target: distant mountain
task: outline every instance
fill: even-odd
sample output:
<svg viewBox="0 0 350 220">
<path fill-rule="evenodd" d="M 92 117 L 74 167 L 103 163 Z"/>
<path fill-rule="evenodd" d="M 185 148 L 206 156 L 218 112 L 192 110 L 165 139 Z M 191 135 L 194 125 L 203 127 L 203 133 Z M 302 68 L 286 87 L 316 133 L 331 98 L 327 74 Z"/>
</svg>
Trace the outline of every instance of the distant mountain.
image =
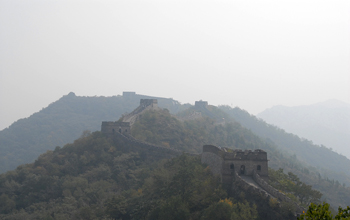
<svg viewBox="0 0 350 220">
<path fill-rule="evenodd" d="M 280 106 L 275 106 L 260 113 L 256 116 L 267 122 L 267 123 L 275 125 L 283 129 L 288 132 L 292 133 L 304 138 L 311 140 L 316 144 L 321 145 L 321 144 L 338 152 L 350 158 L 350 104 L 345 103 L 337 100 L 330 100 L 316 104 L 292 107 Z"/>
</svg>

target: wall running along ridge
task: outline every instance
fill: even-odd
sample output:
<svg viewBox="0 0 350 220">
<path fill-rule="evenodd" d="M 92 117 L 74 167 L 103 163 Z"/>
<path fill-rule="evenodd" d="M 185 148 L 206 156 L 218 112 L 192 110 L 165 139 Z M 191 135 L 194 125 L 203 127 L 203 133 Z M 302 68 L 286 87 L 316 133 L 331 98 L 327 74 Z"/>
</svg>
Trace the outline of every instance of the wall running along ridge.
<svg viewBox="0 0 350 220">
<path fill-rule="evenodd" d="M 260 187 L 264 189 L 267 192 L 280 201 L 285 202 L 292 204 L 296 207 L 296 211 L 297 213 L 301 213 L 305 210 L 296 203 L 289 198 L 289 197 L 282 193 L 277 190 L 270 185 L 255 172 L 253 172 L 253 176 L 252 177 L 256 183 L 258 183 Z"/>
<path fill-rule="evenodd" d="M 203 145 L 203 152 L 201 158 L 201 162 L 206 164 L 210 167 L 213 174 L 220 176 L 223 186 L 228 190 L 234 190 L 234 185 L 239 186 L 243 189 L 251 191 L 255 194 L 259 194 L 265 198 L 274 198 L 281 202 L 286 202 L 294 206 L 297 214 L 300 214 L 305 210 L 284 194 L 280 192 L 267 183 L 263 178 L 267 179 L 268 175 L 267 155 L 265 151 L 260 150 L 250 151 L 232 150 L 230 153 L 229 149 L 221 148 L 211 145 Z M 250 176 L 261 189 L 247 182 L 239 175 Z M 240 168 L 243 164 L 247 170 L 241 172 Z M 261 170 L 257 170 L 257 163 L 261 166 Z"/>
<path fill-rule="evenodd" d="M 151 110 L 151 109 L 155 110 L 159 110 L 157 99 L 142 99 L 141 98 L 139 107 L 129 114 L 123 117 L 123 122 L 129 122 L 130 124 L 130 126 L 132 126 L 140 115 L 147 110 Z"/>
</svg>

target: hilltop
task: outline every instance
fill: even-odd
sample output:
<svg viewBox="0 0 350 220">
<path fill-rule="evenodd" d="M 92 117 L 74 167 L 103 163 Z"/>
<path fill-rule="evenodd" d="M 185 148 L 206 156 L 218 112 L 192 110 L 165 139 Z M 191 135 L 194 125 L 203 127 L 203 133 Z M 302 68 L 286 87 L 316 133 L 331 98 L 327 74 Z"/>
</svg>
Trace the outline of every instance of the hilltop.
<svg viewBox="0 0 350 220">
<path fill-rule="evenodd" d="M 199 151 L 197 145 L 210 139 L 215 143 L 221 143 L 225 145 L 234 143 L 239 139 L 237 135 L 241 136 L 240 148 L 263 147 L 270 150 L 273 159 L 275 148 L 266 145 L 247 130 L 241 128 L 238 123 L 217 124 L 215 120 L 205 117 L 198 120 L 193 120 L 182 122 L 173 117 L 167 110 L 150 111 L 144 113 L 134 125 L 131 132 L 136 137 L 147 142 L 162 145 L 158 147 L 145 147 L 125 138 L 120 135 L 105 135 L 100 132 L 89 133 L 85 132 L 83 136 L 72 143 L 48 152 L 42 155 L 33 163 L 20 166 L 15 170 L 0 175 L 0 218 L 7 219 L 140 219 L 211 219 L 214 217 L 228 219 L 295 219 L 292 206 L 285 204 L 279 204 L 276 199 L 267 198 L 246 189 L 241 185 L 236 185 L 233 192 L 229 193 L 222 188 L 219 178 L 212 175 L 208 166 L 201 164 L 198 156 L 192 156 L 179 153 L 183 151 Z M 278 171 L 270 170 L 271 184 L 275 184 L 278 189 L 288 193 L 297 202 L 308 204 L 311 201 L 318 200 L 320 195 L 316 196 L 299 191 L 292 185 L 299 185 L 299 179 L 294 176 L 288 176 Z M 278 187 L 282 183 L 288 183 L 289 187 L 285 185 Z"/>
<path fill-rule="evenodd" d="M 345 185 L 350 185 L 349 173 L 341 173 L 345 167 L 349 167 L 349 160 L 342 156 L 326 148 L 322 148 L 259 120 L 243 110 L 237 108 L 233 109 L 223 106 L 219 108 L 208 105 L 205 111 L 190 105 L 182 105 L 175 100 L 158 98 L 159 107 L 169 109 L 158 112 L 156 116 L 151 112 L 146 114 L 136 122 L 132 131 L 132 135 L 139 140 L 192 153 L 201 153 L 201 146 L 208 144 L 239 149 L 263 149 L 268 152 L 269 166 L 275 169 L 283 168 L 285 172 L 292 172 L 298 175 L 301 180 L 313 186 L 324 194 L 324 198 L 335 207 L 339 205 L 344 206 L 350 203 L 347 199 L 350 198 L 349 188 Z M 7 129 L 0 132 L 1 165 L 2 171 L 8 170 L 22 163 L 28 163 L 47 150 L 54 150 L 56 146 L 62 146 L 81 136 L 84 130 L 89 130 L 93 131 L 100 130 L 101 121 L 116 121 L 124 114 L 131 111 L 137 107 L 141 98 L 155 98 L 126 92 L 123 96 L 105 97 L 78 97 L 71 93 L 28 118 L 16 122 Z M 194 112 L 200 112 L 200 114 L 193 115 Z M 172 114 L 176 114 L 174 118 Z"/>
<path fill-rule="evenodd" d="M 95 131 L 100 130 L 101 121 L 112 120 L 118 120 L 122 115 L 132 111 L 139 105 L 139 100 L 143 98 L 157 98 L 160 107 L 169 109 L 174 114 L 185 108 L 187 105 L 180 105 L 180 103 L 172 99 L 163 98 L 140 95 L 130 92 L 125 92 L 123 96 L 103 97 L 82 97 L 76 96 L 73 92 L 52 103 L 47 107 L 27 118 L 21 119 L 13 123 L 10 127 L 0 131 L 0 173 L 13 169 L 22 164 L 33 162 L 38 156 L 48 150 L 52 150 L 57 146 L 62 146 L 75 140 L 86 130 Z"/>
</svg>

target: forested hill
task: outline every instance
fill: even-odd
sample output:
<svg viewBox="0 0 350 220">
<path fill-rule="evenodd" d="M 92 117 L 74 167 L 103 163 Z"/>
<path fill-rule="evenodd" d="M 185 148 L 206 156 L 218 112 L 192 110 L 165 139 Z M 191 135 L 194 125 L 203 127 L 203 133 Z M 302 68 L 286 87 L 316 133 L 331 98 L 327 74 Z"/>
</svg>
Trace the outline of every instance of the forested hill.
<svg viewBox="0 0 350 220">
<path fill-rule="evenodd" d="M 139 105 L 140 99 L 153 98 L 157 98 L 159 107 L 169 109 L 171 113 L 176 113 L 186 106 L 180 105 L 177 101 L 170 99 L 133 94 L 127 96 L 99 97 L 81 97 L 77 96 L 73 93 L 69 93 L 47 107 L 25 119 L 21 119 L 13 123 L 10 127 L 0 131 L 0 173 L 16 168 L 18 165 L 31 162 L 41 154 L 49 150 L 53 150 L 56 146 L 60 146 L 72 142 L 82 134 L 84 130 L 88 130 L 93 131 L 100 130 L 101 121 L 116 121 L 124 114 L 132 111 Z"/>
<path fill-rule="evenodd" d="M 349 204 L 347 200 L 350 196 L 348 189 L 342 183 L 350 184 L 349 174 L 340 174 L 349 167 L 347 159 L 325 148 L 320 148 L 304 140 L 298 140 L 298 137 L 286 133 L 258 120 L 242 110 L 227 108 L 225 113 L 214 106 L 208 106 L 208 110 L 220 118 L 225 118 L 226 122 L 230 122 L 230 117 L 234 118 L 236 122 L 223 124 L 204 116 L 195 121 L 186 121 L 182 124 L 170 116 L 160 114 L 159 116 L 170 120 L 154 125 L 155 115 L 146 121 L 139 120 L 139 125 L 134 127 L 133 134 L 136 138 L 165 146 L 176 146 L 182 150 L 199 153 L 203 144 L 212 144 L 223 146 L 247 149 L 261 148 L 269 152 L 270 166 L 276 169 L 282 168 L 286 171 L 291 171 L 296 174 L 305 182 L 314 186 L 322 192 L 327 200 L 332 204 L 345 206 Z M 6 129 L 0 132 L 0 166 L 1 172 L 12 169 L 19 165 L 33 161 L 41 154 L 47 151 L 71 142 L 82 134 L 85 129 L 93 131 L 100 130 L 101 121 L 116 121 L 123 113 L 130 112 L 138 106 L 141 98 L 154 98 L 140 95 L 105 97 L 78 97 L 71 93 L 26 119 L 19 120 Z M 160 107 L 169 109 L 174 114 L 190 107 L 189 105 L 180 105 L 176 100 L 157 98 Z M 292 137 L 297 140 L 288 145 L 288 140 Z M 164 132 L 171 128 L 171 132 Z M 318 159 L 314 160 L 314 154 Z M 189 126 L 182 129 L 184 125 Z M 260 136 L 254 135 L 253 132 Z"/>
<path fill-rule="evenodd" d="M 319 146 L 314 144 L 308 140 L 300 138 L 294 134 L 288 133 L 278 127 L 268 124 L 262 120 L 237 107 L 235 109 L 228 106 L 220 106 L 220 109 L 224 111 L 243 126 L 261 137 L 266 138 L 278 146 L 281 151 L 287 152 L 291 155 L 293 155 L 301 161 L 314 167 L 318 168 L 319 172 L 323 174 L 324 177 L 337 180 L 350 186 L 349 178 L 350 174 L 349 166 L 350 168 L 350 160 L 343 156 L 323 146 Z"/>
<path fill-rule="evenodd" d="M 212 144 L 218 146 L 236 149 L 262 149 L 267 152 L 269 161 L 269 167 L 277 170 L 281 168 L 286 172 L 291 172 L 295 174 L 304 182 L 312 186 L 323 194 L 322 199 L 326 200 L 334 207 L 350 205 L 350 189 L 336 180 L 321 176 L 319 170 L 301 161 L 296 157 L 284 152 L 272 142 L 256 135 L 250 130 L 244 127 L 239 123 L 234 121 L 226 120 L 226 123 L 217 123 L 216 120 L 206 117 L 199 118 L 182 122 L 177 120 L 166 111 L 156 112 L 149 111 L 144 114 L 138 122 L 134 124 L 131 132 L 134 137 L 140 140 L 149 142 L 167 147 L 179 149 L 188 152 L 201 152 L 203 144 Z M 217 107 L 211 106 L 209 108 L 213 114 L 229 117 Z M 348 183 L 350 179 L 346 176 L 341 177 Z"/>
<path fill-rule="evenodd" d="M 229 193 L 221 187 L 220 179 L 212 175 L 210 168 L 200 162 L 200 157 L 183 154 L 164 154 L 163 161 L 158 149 L 150 153 L 150 149 L 140 146 L 118 135 L 108 138 L 98 131 L 91 134 L 86 131 L 83 136 L 72 143 L 43 154 L 33 163 L 20 166 L 16 169 L 0 175 L 0 219 L 12 220 L 19 219 L 85 219 L 111 219 L 190 220 L 232 219 L 267 220 L 296 219 L 293 205 L 289 203 L 279 203 L 275 198 L 267 198 L 237 183 Z M 238 144 L 242 148 L 263 147 L 271 152 L 272 160 L 276 160 L 273 147 L 267 145 L 237 123 L 217 124 L 210 118 L 181 122 L 169 114 L 167 110 L 161 111 L 150 111 L 142 115 L 142 119 L 132 128 L 132 133 L 141 139 L 179 150 L 199 150 L 197 145 L 209 140 L 224 145 Z M 277 189 L 287 193 L 293 201 L 306 205 L 312 202 L 319 202 L 321 194 L 301 182 L 298 177 L 291 173 L 287 175 L 280 171 L 270 170 L 271 182 Z"/>
</svg>

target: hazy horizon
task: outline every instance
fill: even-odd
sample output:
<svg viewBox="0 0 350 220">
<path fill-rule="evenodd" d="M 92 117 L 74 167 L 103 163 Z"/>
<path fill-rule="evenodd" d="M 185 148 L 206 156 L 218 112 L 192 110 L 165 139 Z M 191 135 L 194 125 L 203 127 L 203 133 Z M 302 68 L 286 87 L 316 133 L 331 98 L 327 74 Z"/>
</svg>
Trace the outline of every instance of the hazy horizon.
<svg viewBox="0 0 350 220">
<path fill-rule="evenodd" d="M 226 104 L 233 107 L 237 106 L 254 114 L 276 105 L 294 106 L 313 104 L 331 99 L 336 99 L 350 104 L 350 2 L 345 0 L 335 1 L 174 1 L 91 1 L 75 0 L 71 1 L 17 0 L 0 0 L 0 131 L 17 120 L 31 115 L 72 91 L 79 96 L 111 96 L 120 94 L 124 91 L 134 91 L 139 94 L 172 98 L 183 103 L 193 103 L 197 100 L 205 100 L 214 105 Z"/>
</svg>

